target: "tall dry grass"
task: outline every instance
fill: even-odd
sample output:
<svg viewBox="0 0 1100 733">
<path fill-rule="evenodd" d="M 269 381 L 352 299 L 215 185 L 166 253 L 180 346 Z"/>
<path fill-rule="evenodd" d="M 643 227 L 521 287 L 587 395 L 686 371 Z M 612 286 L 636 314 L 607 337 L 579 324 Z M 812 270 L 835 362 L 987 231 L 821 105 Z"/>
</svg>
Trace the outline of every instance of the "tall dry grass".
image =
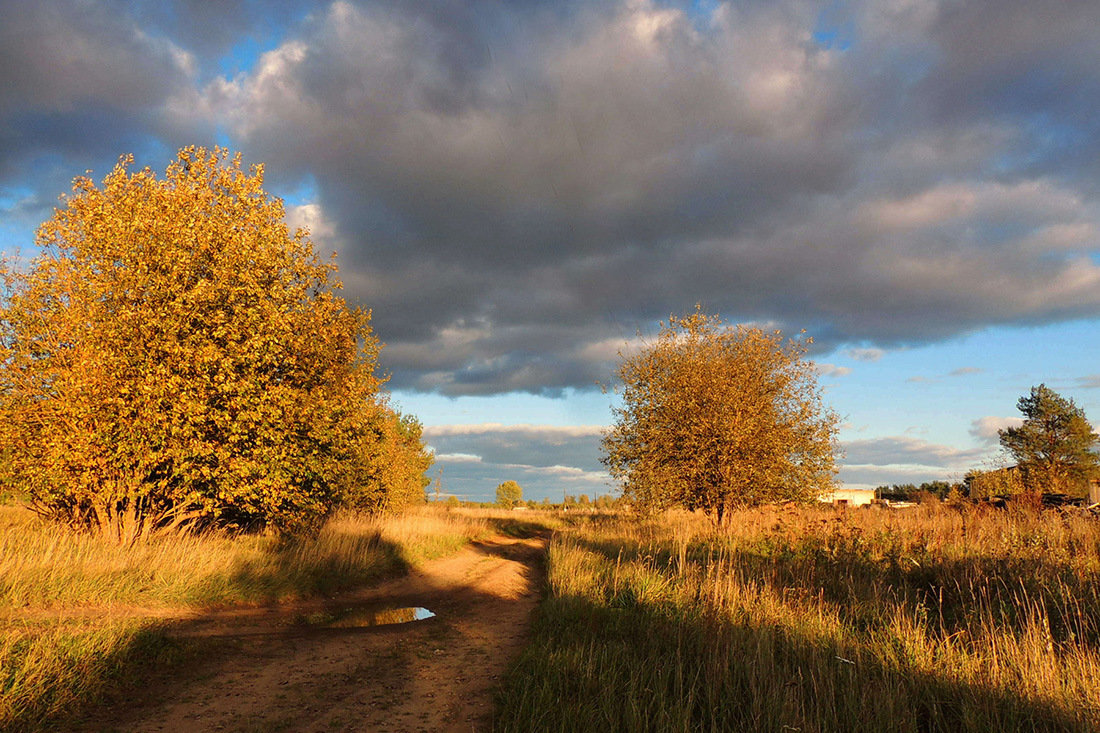
<svg viewBox="0 0 1100 733">
<path fill-rule="evenodd" d="M 273 537 L 165 534 L 131 547 L 122 547 L 97 536 L 77 534 L 42 522 L 20 505 L 0 505 L 0 730 L 34 730 L 131 682 L 141 670 L 187 655 L 187 646 L 172 640 L 166 622 L 176 615 L 204 607 L 284 601 L 352 589 L 457 549 L 473 539 L 494 531 L 489 519 L 425 506 L 397 516 L 376 518 L 347 514 L 333 518 L 315 538 L 285 543 Z"/>
<path fill-rule="evenodd" d="M 644 522 L 599 520 L 559 534 L 550 546 L 550 597 L 539 614 L 536 641 L 520 661 L 504 695 L 501 730 L 796 730 L 800 731 L 1099 730 L 1100 721 L 1100 521 L 1082 516 L 977 511 L 936 507 L 909 511 L 792 509 L 740 512 L 723 532 L 688 514 Z"/>
<path fill-rule="evenodd" d="M 258 602 L 304 597 L 355 587 L 394 570 L 453 550 L 491 529 L 487 520 L 423 507 L 401 515 L 379 518 L 347 514 L 332 519 L 316 537 L 285 543 L 273 537 L 165 534 L 128 548 L 89 534 L 77 534 L 40 522 L 23 507 L 0 505 L 0 613 L 5 609 L 48 609 L 94 606 L 134 605 L 152 608 Z"/>
</svg>

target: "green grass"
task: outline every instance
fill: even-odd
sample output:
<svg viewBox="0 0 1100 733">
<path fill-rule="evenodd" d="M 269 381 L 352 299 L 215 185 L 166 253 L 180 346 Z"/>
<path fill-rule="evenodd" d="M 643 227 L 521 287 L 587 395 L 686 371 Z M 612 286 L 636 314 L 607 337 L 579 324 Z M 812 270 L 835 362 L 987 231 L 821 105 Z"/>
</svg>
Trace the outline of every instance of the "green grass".
<svg viewBox="0 0 1100 733">
<path fill-rule="evenodd" d="M 721 533 L 696 518 L 681 515 L 650 522 L 598 519 L 560 532 L 552 542 L 549 559 L 549 594 L 536 619 L 535 639 L 514 668 L 500 701 L 499 730 L 699 731 L 704 730 L 819 731 L 1100 730 L 1100 524 L 1095 519 L 939 509 L 897 513 L 883 511 L 769 510 L 739 513 Z"/>
<path fill-rule="evenodd" d="M 364 586 L 435 557 L 445 555 L 494 530 L 489 520 L 474 515 L 425 507 L 395 517 L 373 518 L 348 515 L 333 518 L 317 537 L 286 543 L 273 537 L 209 535 L 162 535 L 131 547 L 121 547 L 96 536 L 77 534 L 40 522 L 21 505 L 0 505 L 0 730 L 45 729 L 139 680 L 143 671 L 186 658 L 188 649 L 171 638 L 170 618 L 201 608 L 282 601 L 325 595 Z"/>
</svg>

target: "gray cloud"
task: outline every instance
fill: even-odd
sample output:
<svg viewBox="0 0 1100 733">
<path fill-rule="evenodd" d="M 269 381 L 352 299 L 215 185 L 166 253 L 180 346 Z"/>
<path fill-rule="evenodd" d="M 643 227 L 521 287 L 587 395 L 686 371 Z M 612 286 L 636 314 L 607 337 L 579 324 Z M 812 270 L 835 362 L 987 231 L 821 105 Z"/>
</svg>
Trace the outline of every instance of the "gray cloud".
<svg viewBox="0 0 1100 733">
<path fill-rule="evenodd" d="M 599 462 L 601 426 L 558 427 L 529 425 L 487 425 L 428 426 L 425 431 L 426 440 L 436 451 L 437 465 L 442 467 L 444 489 L 476 500 L 491 500 L 494 487 L 504 480 L 515 479 L 525 486 L 527 497 L 560 499 L 562 492 L 592 495 L 611 492 L 615 487 Z M 958 449 L 907 435 L 843 442 L 839 476 L 846 484 L 874 486 L 885 483 L 921 482 L 962 477 L 967 470 L 980 466 L 990 458 L 989 443 L 973 449 Z M 974 423 L 983 438 L 989 431 L 1013 422 L 1011 418 L 984 418 Z"/>
<path fill-rule="evenodd" d="M 869 362 L 878 362 L 886 353 L 883 349 L 870 347 L 872 348 L 852 348 L 847 350 L 846 354 L 855 360 Z"/>
<path fill-rule="evenodd" d="M 531 484 L 532 489 L 541 492 L 567 491 L 571 493 L 604 493 L 611 488 L 610 480 L 599 461 L 599 441 L 602 428 L 598 426 L 566 427 L 489 425 L 428 426 L 425 433 L 427 441 L 435 448 L 439 464 L 444 467 L 444 475 L 463 487 L 485 487 L 486 493 L 502 480 L 522 474 Z M 986 444 L 970 449 L 960 449 L 909 436 L 903 436 L 847 441 L 842 444 L 843 457 L 839 462 L 841 479 L 846 483 L 878 485 L 882 483 L 921 482 L 952 477 L 960 478 L 969 469 L 980 466 L 990 458 L 988 435 L 996 436 L 996 428 L 1014 423 L 1014 418 L 989 418 L 975 421 L 974 432 Z"/>
<path fill-rule="evenodd" d="M 845 454 L 842 463 L 846 465 L 872 464 L 879 465 L 892 464 L 930 467 L 939 467 L 945 470 L 958 470 L 971 467 L 986 456 L 987 451 L 985 447 L 973 449 L 960 449 L 950 446 L 935 444 L 918 438 L 905 436 L 889 437 L 844 442 L 843 447 Z"/>
<path fill-rule="evenodd" d="M 68 191 L 73 177 L 91 169 L 102 177 L 124 153 L 157 157 L 147 162 L 162 166 L 177 146 L 210 140 L 215 121 L 195 83 L 196 57 L 170 37 L 143 29 L 124 3 L 0 0 L 0 196 L 11 190 L 18 192 L 20 206 L 3 212 L 27 227 L 48 218 L 58 195 Z"/>
<path fill-rule="evenodd" d="M 1084 0 L 1049 7 L 1022 2 L 851 3 L 822 15 L 816 2 L 728 3 L 707 11 L 639 0 L 580 3 L 279 2 L 274 6 L 177 2 L 161 6 L 50 2 L 0 4 L 0 187 L 39 169 L 35 195 L 49 202 L 71 176 L 128 150 L 165 152 L 185 142 L 208 141 L 220 124 L 253 161 L 267 161 L 270 187 L 290 190 L 309 180 L 319 195 L 310 212 L 321 250 L 338 249 L 349 295 L 373 308 L 393 386 L 465 395 L 520 390 L 551 393 L 610 379 L 616 343 L 697 302 L 734 320 L 766 322 L 815 336 L 819 352 L 850 343 L 852 358 L 873 360 L 887 349 L 942 339 L 996 324 L 1033 324 L 1100 315 L 1098 170 L 1100 155 L 1100 47 L 1093 38 L 1100 8 Z M 248 73 L 225 78 L 211 73 L 241 41 L 259 38 L 279 41 Z M 843 43 L 813 40 L 831 25 L 845 29 Z"/>
<path fill-rule="evenodd" d="M 501 465 L 522 465 L 543 468 L 558 466 L 570 466 L 586 471 L 603 471 L 599 459 L 601 427 L 561 428 L 542 426 L 497 426 L 492 424 L 464 426 L 428 426 L 425 431 L 425 439 L 435 450 L 438 455 L 472 455 L 480 457 L 483 462 Z"/>
<path fill-rule="evenodd" d="M 399 385 L 457 393 L 554 389 L 607 378 L 608 363 L 584 358 L 584 346 L 615 337 L 699 301 L 736 319 L 759 319 L 807 329 L 827 345 L 852 339 L 894 345 L 939 339 L 995 323 L 1036 322 L 1100 313 L 1100 268 L 1087 257 L 1096 248 L 1098 213 L 1093 193 L 1051 161 L 1011 165 L 996 179 L 988 171 L 1033 147 L 1027 112 L 1048 110 L 1041 99 L 999 105 L 995 83 L 1024 73 L 1035 49 L 991 57 L 965 50 L 974 40 L 937 11 L 884 45 L 915 20 L 867 7 L 856 17 L 855 43 L 842 53 L 806 41 L 817 17 L 801 3 L 722 7 L 708 18 L 694 18 L 679 9 L 636 2 L 551 15 L 537 5 L 508 8 L 478 4 L 409 20 L 407 6 L 335 4 L 303 35 L 271 54 L 254 74 L 223 92 L 249 149 L 287 169 L 316 174 L 326 215 L 336 221 L 346 266 L 362 277 L 361 295 L 393 335 L 387 359 Z M 965 113 L 944 114 L 964 68 L 979 92 Z M 1053 68 L 1070 58 L 1046 46 L 1044 63 Z"/>
<path fill-rule="evenodd" d="M 845 484 L 871 486 L 900 483 L 920 483 L 936 480 L 961 480 L 967 470 L 981 466 L 990 459 L 989 445 L 971 449 L 962 449 L 930 442 L 911 436 L 894 436 L 863 440 L 847 441 L 842 444 L 844 456 L 839 462 L 839 477 Z M 976 430 L 979 423 L 987 427 L 983 421 L 975 421 Z M 1000 418 L 983 418 L 987 421 Z"/>
</svg>

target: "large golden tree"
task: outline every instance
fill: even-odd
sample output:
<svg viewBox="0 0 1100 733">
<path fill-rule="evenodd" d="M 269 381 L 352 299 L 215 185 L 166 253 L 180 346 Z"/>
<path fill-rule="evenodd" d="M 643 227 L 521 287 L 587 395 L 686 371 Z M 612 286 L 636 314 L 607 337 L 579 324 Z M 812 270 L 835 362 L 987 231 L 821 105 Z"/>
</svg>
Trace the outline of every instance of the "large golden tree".
<svg viewBox="0 0 1100 733">
<path fill-rule="evenodd" d="M 4 438 L 16 471 L 39 513 L 78 526 L 98 527 L 126 542 L 151 527 L 194 520 L 233 525 L 266 525 L 288 533 L 309 528 L 356 489 L 348 460 L 362 453 L 381 380 L 373 372 L 379 346 L 369 327 L 369 313 L 348 307 L 340 296 L 334 265 L 317 259 L 306 231 L 288 232 L 282 202 L 264 193 L 262 166 L 242 171 L 240 159 L 220 149 L 186 148 L 159 179 L 149 168 L 131 173 L 127 157 L 98 186 L 88 178 L 75 179 L 73 193 L 37 233 L 41 254 L 27 267 L 8 270 L 2 317 Z"/>
<path fill-rule="evenodd" d="M 727 324 L 698 310 L 687 316 L 669 318 L 655 343 L 622 361 L 618 373 L 622 386 L 622 407 L 614 409 L 616 421 L 603 438 L 604 463 L 622 486 L 624 495 L 641 508 L 658 509 L 670 506 L 701 509 L 721 523 L 731 508 L 768 502 L 813 500 L 833 486 L 837 415 L 823 406 L 814 365 L 803 358 L 809 341 L 784 340 L 780 332 Z"/>
</svg>

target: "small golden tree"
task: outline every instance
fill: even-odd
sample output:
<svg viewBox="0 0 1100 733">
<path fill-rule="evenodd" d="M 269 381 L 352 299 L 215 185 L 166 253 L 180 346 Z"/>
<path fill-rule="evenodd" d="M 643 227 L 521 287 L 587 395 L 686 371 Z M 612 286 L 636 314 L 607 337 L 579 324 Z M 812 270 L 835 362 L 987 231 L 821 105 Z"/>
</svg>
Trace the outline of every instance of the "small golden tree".
<svg viewBox="0 0 1100 733">
<path fill-rule="evenodd" d="M 346 503 L 353 508 L 373 513 L 392 512 L 426 501 L 425 490 L 430 481 L 426 473 L 434 462 L 434 455 L 422 441 L 422 424 L 412 416 L 402 414 L 380 401 L 375 407 L 368 421 L 369 428 L 360 443 L 360 452 L 352 466 Z"/>
<path fill-rule="evenodd" d="M 720 319 L 697 310 L 689 316 L 672 318 L 663 326 L 656 343 L 623 361 L 617 374 L 622 383 L 622 407 L 614 410 L 616 421 L 603 438 L 604 462 L 622 485 L 624 497 L 641 509 L 658 509 L 676 505 L 705 511 L 720 524 L 731 508 L 770 502 L 813 500 L 833 486 L 837 415 L 823 407 L 814 364 L 803 359 L 809 341 L 783 340 L 781 334 L 743 326 L 729 327 Z"/>
<path fill-rule="evenodd" d="M 77 178 L 73 194 L 37 232 L 42 253 L 26 271 L 7 270 L 2 317 L 4 441 L 39 513 L 81 527 L 96 527 L 127 542 L 151 527 L 196 520 L 241 525 L 263 524 L 288 533 L 314 526 L 348 490 L 347 458 L 357 452 L 381 380 L 373 373 L 379 346 L 369 327 L 369 313 L 347 307 L 339 295 L 334 265 L 318 261 L 306 232 L 288 232 L 282 203 L 264 193 L 262 167 L 243 172 L 239 159 L 220 149 L 186 148 L 159 181 L 150 169 L 129 173 L 130 158 L 124 158 L 98 188 L 89 178 Z"/>
<path fill-rule="evenodd" d="M 497 486 L 495 494 L 496 504 L 504 508 L 512 508 L 518 505 L 522 500 L 523 491 L 521 486 L 515 480 L 506 480 Z"/>
</svg>

